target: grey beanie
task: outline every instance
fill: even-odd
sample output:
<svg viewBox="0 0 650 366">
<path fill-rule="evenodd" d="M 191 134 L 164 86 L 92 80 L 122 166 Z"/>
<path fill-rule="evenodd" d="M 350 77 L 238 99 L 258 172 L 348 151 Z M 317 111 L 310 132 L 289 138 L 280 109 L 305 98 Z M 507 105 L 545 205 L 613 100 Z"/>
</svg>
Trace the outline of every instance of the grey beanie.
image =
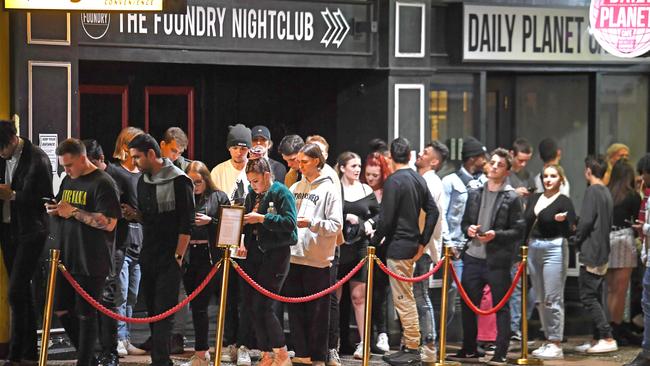
<svg viewBox="0 0 650 366">
<path fill-rule="evenodd" d="M 240 146 L 250 148 L 252 147 L 252 141 L 251 130 L 242 124 L 236 124 L 235 126 L 231 126 L 227 137 L 227 148 L 235 146 Z"/>
</svg>

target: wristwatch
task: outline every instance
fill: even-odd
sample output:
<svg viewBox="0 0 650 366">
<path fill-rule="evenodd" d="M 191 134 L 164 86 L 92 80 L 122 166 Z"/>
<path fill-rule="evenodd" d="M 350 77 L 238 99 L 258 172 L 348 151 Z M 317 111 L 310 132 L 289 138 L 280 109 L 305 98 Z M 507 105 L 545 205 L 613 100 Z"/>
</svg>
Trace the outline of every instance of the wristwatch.
<svg viewBox="0 0 650 366">
<path fill-rule="evenodd" d="M 183 255 L 176 253 L 175 254 L 175 258 L 178 262 L 179 261 L 183 259 Z"/>
</svg>

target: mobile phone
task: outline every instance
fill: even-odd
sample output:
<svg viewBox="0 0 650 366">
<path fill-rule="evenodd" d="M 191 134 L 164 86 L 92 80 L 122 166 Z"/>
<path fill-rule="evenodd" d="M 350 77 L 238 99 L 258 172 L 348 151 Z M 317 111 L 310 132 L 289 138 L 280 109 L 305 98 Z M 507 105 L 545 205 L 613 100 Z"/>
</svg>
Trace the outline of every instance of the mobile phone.
<svg viewBox="0 0 650 366">
<path fill-rule="evenodd" d="M 485 232 L 481 231 L 477 231 L 476 236 L 481 236 L 481 237 L 486 235 Z"/>
<path fill-rule="evenodd" d="M 42 197 L 41 200 L 46 204 L 55 204 L 57 203 L 55 199 L 53 198 L 46 197 Z"/>
<path fill-rule="evenodd" d="M 528 192 L 533 193 L 535 192 L 536 188 L 531 186 L 532 187 L 527 187 Z"/>
</svg>

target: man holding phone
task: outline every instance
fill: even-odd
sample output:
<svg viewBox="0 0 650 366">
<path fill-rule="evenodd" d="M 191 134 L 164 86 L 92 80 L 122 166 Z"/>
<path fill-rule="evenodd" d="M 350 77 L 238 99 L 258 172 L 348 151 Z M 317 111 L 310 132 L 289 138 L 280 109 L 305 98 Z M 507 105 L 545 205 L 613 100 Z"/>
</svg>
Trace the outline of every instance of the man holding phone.
<svg viewBox="0 0 650 366">
<path fill-rule="evenodd" d="M 521 202 L 515 191 L 506 181 L 513 159 L 506 149 L 498 148 L 491 153 L 488 174 L 488 181 L 480 188 L 469 190 L 467 204 L 461 225 L 462 229 L 470 239 L 468 247 L 463 256 L 464 265 L 462 284 L 474 305 L 480 304 L 484 286 L 488 284 L 491 290 L 494 305 L 500 302 L 505 295 L 511 283 L 510 271 L 514 256 L 514 251 L 518 243 L 523 240 L 525 223 L 523 219 Z M 462 306 L 463 334 L 463 347 L 457 354 L 448 358 L 457 361 L 477 361 L 479 357 L 477 346 L 477 317 L 463 301 Z M 487 365 L 507 365 L 506 355 L 508 350 L 510 334 L 510 313 L 508 303 L 497 314 L 497 336 L 495 353 Z"/>
</svg>

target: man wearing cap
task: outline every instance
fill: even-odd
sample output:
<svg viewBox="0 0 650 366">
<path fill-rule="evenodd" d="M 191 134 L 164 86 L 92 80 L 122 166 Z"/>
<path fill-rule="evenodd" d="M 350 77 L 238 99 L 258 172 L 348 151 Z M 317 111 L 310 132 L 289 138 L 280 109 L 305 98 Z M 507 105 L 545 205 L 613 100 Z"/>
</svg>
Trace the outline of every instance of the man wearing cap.
<svg viewBox="0 0 650 366">
<path fill-rule="evenodd" d="M 252 146 L 251 130 L 242 124 L 238 124 L 234 126 L 231 126 L 227 137 L 227 145 L 231 158 L 215 167 L 211 172 L 211 176 L 218 189 L 224 191 L 228 196 L 232 204 L 243 205 L 249 183 L 248 183 L 245 172 L 245 167 L 247 163 L 249 150 Z"/>
<path fill-rule="evenodd" d="M 486 162 L 486 156 L 487 150 L 483 144 L 473 137 L 468 137 L 463 141 L 462 152 L 462 165 L 459 170 L 442 178 L 443 191 L 440 204 L 442 211 L 442 237 L 443 245 L 452 247 L 454 254 L 453 264 L 459 277 L 462 275 L 463 264 L 460 255 L 467 240 L 461 229 L 461 224 L 467 199 L 468 188 L 478 188 L 488 180 L 483 173 L 483 167 Z M 453 282 L 449 289 L 448 298 L 448 311 L 447 322 L 450 323 L 455 314 L 455 303 L 457 292 L 456 286 Z"/>
<path fill-rule="evenodd" d="M 269 157 L 268 153 L 273 145 L 271 138 L 271 134 L 268 128 L 262 125 L 259 125 L 252 128 L 252 143 L 253 149 L 258 149 L 257 154 L 261 155 L 269 161 L 274 180 L 280 182 L 284 182 L 287 171 L 285 166 L 281 163 Z"/>
</svg>

